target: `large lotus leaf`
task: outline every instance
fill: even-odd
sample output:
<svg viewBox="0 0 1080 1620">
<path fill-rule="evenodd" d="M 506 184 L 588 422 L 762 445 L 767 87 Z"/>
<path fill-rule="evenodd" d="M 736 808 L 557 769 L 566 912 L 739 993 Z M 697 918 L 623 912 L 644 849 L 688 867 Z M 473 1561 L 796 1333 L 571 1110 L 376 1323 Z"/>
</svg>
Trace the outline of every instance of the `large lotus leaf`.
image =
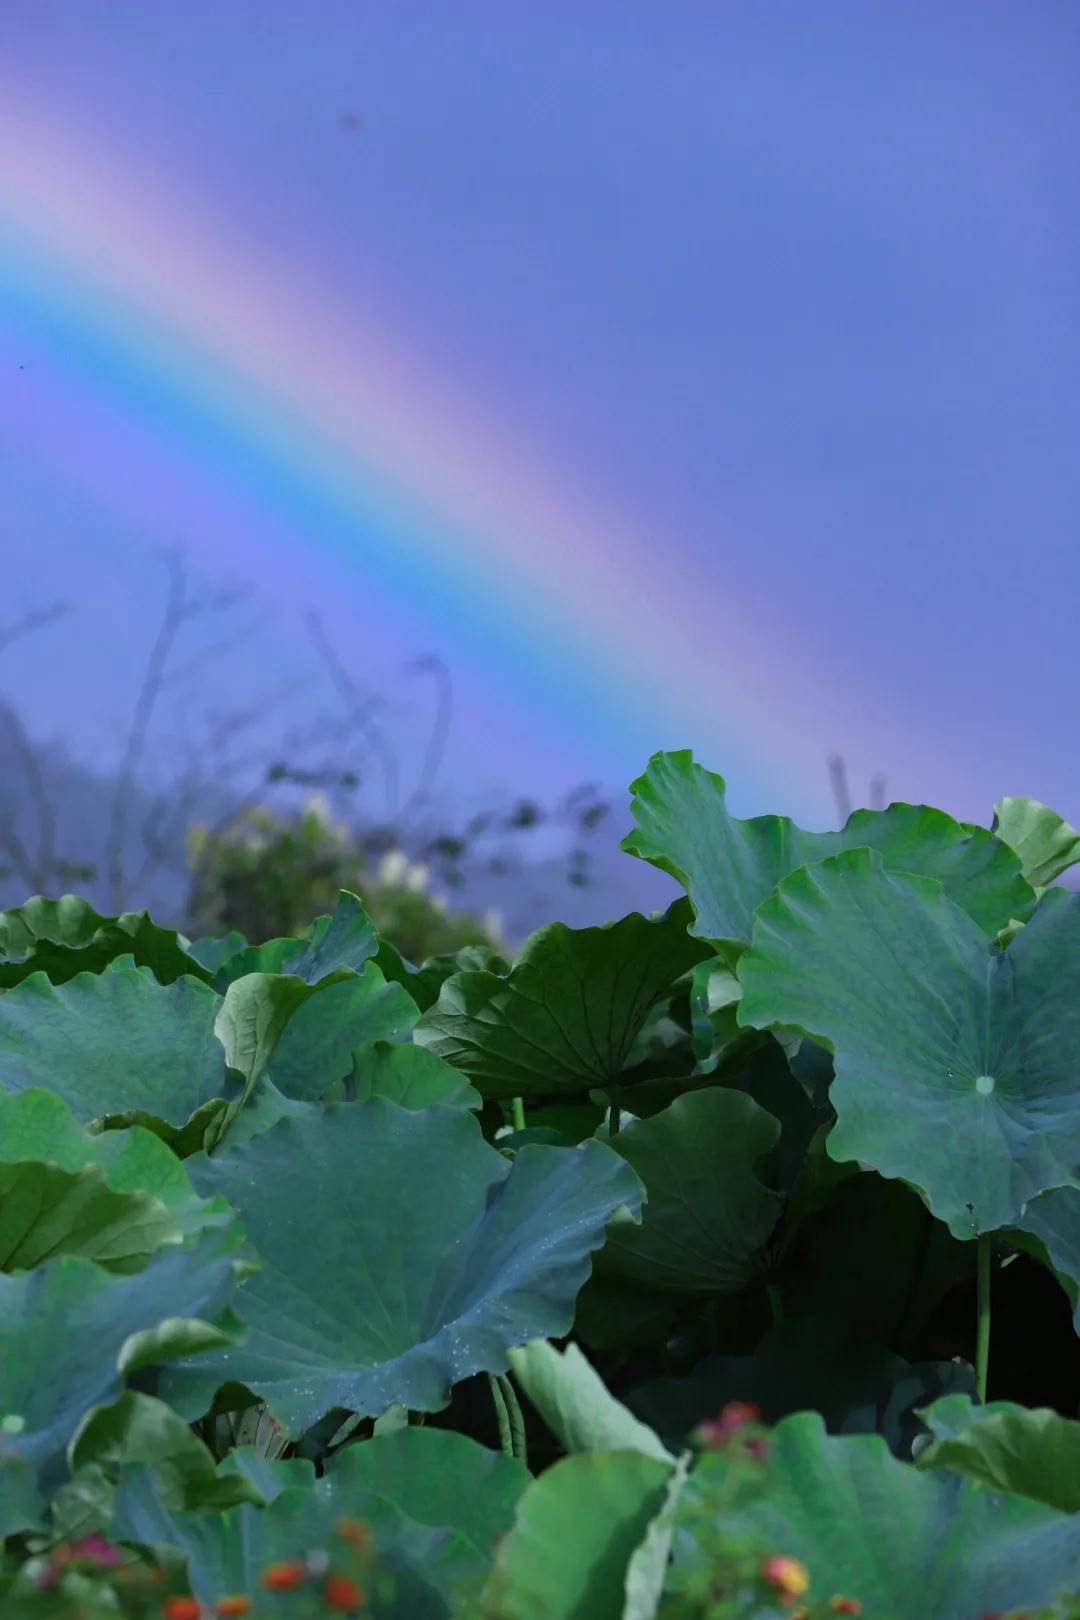
<svg viewBox="0 0 1080 1620">
<path fill-rule="evenodd" d="M 399 985 L 386 982 L 374 962 L 368 962 L 361 973 L 328 978 L 313 986 L 296 977 L 253 974 L 236 982 L 227 993 L 226 1006 L 244 1007 L 249 1022 L 247 1034 L 253 1040 L 252 1074 L 266 1073 L 283 1096 L 312 1101 L 350 1075 L 355 1049 L 379 1040 L 399 1040 L 406 1036 L 418 1017 L 416 1005 Z"/>
<path fill-rule="evenodd" d="M 562 1459 L 538 1477 L 521 1499 L 513 1529 L 499 1549 L 489 1585 L 485 1610 L 495 1620 L 623 1620 L 630 1560 L 665 1507 L 673 1466 L 636 1450 L 580 1453 Z"/>
<path fill-rule="evenodd" d="M 342 1448 L 332 1457 L 318 1488 L 340 1515 L 369 1516 L 373 1498 L 387 1502 L 415 1524 L 453 1532 L 459 1554 L 468 1548 L 471 1570 L 487 1573 L 497 1542 L 511 1529 L 518 1501 L 532 1480 L 523 1465 L 456 1432 L 423 1427 L 408 1427 Z"/>
<path fill-rule="evenodd" d="M 666 1581 L 681 1495 L 690 1472 L 692 1457 L 690 1452 L 684 1452 L 678 1460 L 667 1483 L 663 1505 L 650 1522 L 645 1534 L 628 1561 L 624 1582 L 624 1599 L 621 1620 L 656 1620 Z"/>
<path fill-rule="evenodd" d="M 159 1497 L 156 1481 L 148 1468 L 129 1476 L 116 1494 L 114 1536 L 158 1549 L 175 1549 L 183 1555 L 192 1592 L 212 1613 L 219 1598 L 245 1595 L 256 1602 L 267 1597 L 259 1579 L 269 1566 L 323 1551 L 332 1559 L 339 1548 L 338 1570 L 346 1564 L 348 1549 L 335 1533 L 335 1517 L 361 1517 L 357 1509 L 367 1505 L 379 1570 L 364 1611 L 375 1620 L 447 1620 L 449 1608 L 439 1589 L 440 1577 L 457 1562 L 452 1534 L 414 1524 L 379 1501 L 336 1505 L 311 1485 L 290 1485 L 264 1507 L 245 1502 L 223 1513 L 170 1511 Z"/>
<path fill-rule="evenodd" d="M 33 1089 L 17 1093 L 0 1093 L 0 1164 L 39 1160 L 73 1173 L 97 1165 L 113 1194 L 148 1194 L 167 1211 L 172 1229 L 187 1236 L 208 1224 L 220 1224 L 231 1217 L 222 1201 L 205 1202 L 194 1192 L 181 1159 L 155 1134 L 139 1126 L 96 1133 L 77 1123 L 61 1098 L 51 1092 Z"/>
<path fill-rule="evenodd" d="M 566 1452 L 613 1450 L 636 1450 L 672 1465 L 675 1460 L 655 1433 L 610 1393 L 603 1381 L 577 1346 L 571 1342 L 561 1351 L 542 1339 L 509 1351 L 510 1368 L 516 1380 Z"/>
<path fill-rule="evenodd" d="M 107 1185 L 104 1171 L 95 1165 L 76 1172 L 38 1161 L 0 1164 L 0 1271 L 26 1270 L 58 1254 L 79 1254 L 117 1271 L 135 1271 L 164 1243 L 179 1239 L 179 1230 L 162 1204 L 148 1193 L 116 1193 Z"/>
<path fill-rule="evenodd" d="M 661 1077 L 678 1077 L 677 1083 L 685 1083 L 685 1077 L 694 1072 L 696 1064 L 692 1038 L 691 991 L 691 974 L 686 974 L 654 1003 L 638 1031 L 626 1061 L 621 1083 L 636 1088 Z M 639 1099 L 635 1096 L 635 1110 Z"/>
<path fill-rule="evenodd" d="M 66 1445 L 89 1409 L 117 1397 L 122 1375 L 155 1354 L 163 1360 L 213 1336 L 208 1328 L 227 1308 L 237 1285 L 233 1238 L 210 1232 L 188 1246 L 161 1251 L 137 1276 L 118 1276 L 81 1257 L 63 1256 L 17 1276 L 0 1276 L 0 1417 L 18 1426 L 17 1449 L 41 1474 L 54 1479 Z"/>
<path fill-rule="evenodd" d="M 878 1436 L 828 1436 L 818 1414 L 801 1413 L 785 1419 L 773 1433 L 761 1496 L 744 1507 L 736 1522 L 759 1536 L 769 1550 L 801 1559 L 812 1577 L 807 1600 L 824 1604 L 836 1593 L 861 1602 L 864 1613 L 896 1620 L 978 1620 L 983 1614 L 1047 1602 L 1080 1582 L 1080 1519 L 1016 1495 L 998 1494 L 965 1477 L 920 1469 L 894 1458 Z M 721 1453 L 706 1454 L 683 1494 L 684 1518 L 708 1511 L 715 1490 L 725 1492 L 727 1464 Z"/>
<path fill-rule="evenodd" d="M 308 1458 L 296 1457 L 266 1456 L 265 1438 L 262 1446 L 250 1443 L 237 1444 L 218 1464 L 218 1474 L 223 1477 L 232 1474 L 241 1475 L 264 1502 L 272 1501 L 290 1486 L 306 1486 L 314 1483 L 314 1464 Z M 247 1410 L 242 1416 L 238 1434 L 253 1430 L 257 1434 L 268 1425 L 273 1433 L 277 1433 L 274 1421 L 268 1416 L 265 1406 Z M 254 1420 L 249 1423 L 243 1422 L 250 1414 Z"/>
<path fill-rule="evenodd" d="M 1026 880 L 1037 889 L 1049 885 L 1080 859 L 1080 833 L 1054 811 L 1040 801 L 1021 797 L 1006 797 L 995 804 L 992 831 L 1018 854 Z"/>
<path fill-rule="evenodd" d="M 352 1075 L 349 1084 L 350 1094 L 358 1099 L 382 1095 L 402 1107 L 416 1109 L 437 1106 L 479 1109 L 483 1100 L 462 1074 L 427 1049 L 411 1044 L 395 1044 L 379 1041 L 359 1049 L 354 1055 Z"/>
<path fill-rule="evenodd" d="M 7 1537 L 27 1530 L 44 1528 L 43 1519 L 45 1505 L 38 1488 L 34 1473 L 26 1459 L 7 1450 L 4 1439 L 0 1433 L 0 1542 Z"/>
<path fill-rule="evenodd" d="M 1051 890 L 1005 951 L 992 950 L 971 919 L 947 898 L 937 882 L 889 872 L 874 851 L 854 850 L 792 873 L 758 909 L 752 949 L 742 958 L 740 1020 L 748 1025 L 790 1025 L 834 1048 L 836 1074 L 829 1094 L 838 1117 L 828 1149 L 837 1160 L 857 1160 L 921 1188 L 932 1210 L 961 1238 L 1012 1224 L 1029 1198 L 1070 1179 L 1080 1162 L 1080 1098 L 1074 1055 L 1080 1040 L 1080 896 Z"/>
<path fill-rule="evenodd" d="M 1033 1235 L 1042 1247 L 1041 1259 L 1047 1259 L 1070 1296 L 1073 1305 L 1076 1330 L 1080 1331 L 1080 1186 L 1073 1185 L 1052 1188 L 1031 1201 L 1025 1208 L 1017 1224 L 1021 1232 Z"/>
<path fill-rule="evenodd" d="M 987 1408 L 973 1405 L 970 1399 L 957 1393 L 938 1401 L 922 1414 L 933 1438 L 919 1456 L 920 1467 L 946 1468 L 970 1475 L 996 1491 L 1007 1491 L 1032 1498 L 1068 1513 L 1080 1513 L 1080 1422 L 1070 1420 L 1049 1409 L 1028 1409 L 1008 1403 L 995 1403 Z"/>
<path fill-rule="evenodd" d="M 302 1119 L 320 1112 L 321 1104 L 299 1101 L 284 1097 L 264 1075 L 253 1087 L 238 1110 L 231 1115 L 224 1129 L 207 1151 L 221 1152 L 226 1144 L 232 1149 L 270 1128 L 284 1118 Z"/>
<path fill-rule="evenodd" d="M 777 1121 L 741 1092 L 712 1088 L 683 1096 L 658 1115 L 631 1123 L 609 1143 L 633 1168 L 645 1186 L 647 1202 L 640 1227 L 621 1222 L 613 1224 L 597 1270 L 603 1277 L 616 1277 L 650 1291 L 697 1295 L 736 1293 L 767 1269 L 767 1244 L 783 1210 L 783 1199 L 759 1180 L 758 1163 L 774 1146 L 780 1133 Z"/>
<path fill-rule="evenodd" d="M 975 1257 L 972 1245 L 957 1240 L 943 1223 L 935 1220 L 920 1197 L 903 1183 L 844 1166 L 854 1172 L 828 1191 L 820 1207 L 808 1209 L 788 1238 L 776 1278 L 786 1313 L 794 1315 L 818 1314 L 845 1319 L 866 1338 L 875 1338 L 897 1349 L 914 1342 L 934 1307 L 960 1282 L 974 1283 Z M 792 1205 L 792 1213 L 804 1193 L 800 1184 Z"/>
<path fill-rule="evenodd" d="M 572 1149 L 527 1147 L 510 1163 L 484 1141 L 475 1117 L 457 1109 L 405 1110 L 382 1098 L 330 1106 L 310 1119 L 285 1120 L 236 1149 L 200 1162 L 191 1174 L 203 1192 L 222 1194 L 237 1211 L 263 1264 L 244 1288 L 240 1310 L 250 1330 L 241 1354 L 226 1353 L 167 1378 L 171 1396 L 193 1414 L 204 1410 L 215 1383 L 238 1380 L 267 1404 L 293 1433 L 335 1407 L 378 1415 L 394 1403 L 429 1412 L 445 1405 L 452 1384 L 478 1371 L 504 1371 L 509 1346 L 567 1332 L 592 1251 L 602 1243 L 605 1224 L 619 1206 L 639 1207 L 641 1187 L 627 1166 L 598 1141 Z"/>
<path fill-rule="evenodd" d="M 833 1116 L 825 1087 L 820 1101 L 813 1100 L 777 1041 L 766 1035 L 737 1061 L 714 1073 L 715 1081 L 726 1088 L 744 1093 L 780 1123 L 780 1139 L 768 1161 L 766 1180 L 785 1194 L 790 1192 L 804 1166 L 811 1143 L 817 1134 L 830 1124 Z"/>
<path fill-rule="evenodd" d="M 450 977 L 463 972 L 487 972 L 501 977 L 510 972 L 510 963 L 501 955 L 489 947 L 481 945 L 467 945 L 454 952 L 435 955 L 428 958 L 416 969 L 407 965 L 395 951 L 390 957 L 391 947 L 381 941 L 377 960 L 386 978 L 401 983 L 416 1003 L 421 1012 L 425 1012 L 437 1002 L 442 986 Z"/>
<path fill-rule="evenodd" d="M 188 955 L 209 973 L 212 979 L 234 957 L 247 948 L 248 942 L 243 934 L 236 930 L 232 930 L 222 937 L 205 936 L 192 941 L 184 940 L 184 947 Z"/>
<path fill-rule="evenodd" d="M 242 1501 L 263 1502 L 264 1496 L 241 1469 L 219 1470 L 209 1449 L 170 1407 L 149 1395 L 128 1390 L 116 1402 L 93 1409 L 84 1420 L 68 1448 L 68 1460 L 74 1481 L 93 1480 L 97 1523 L 83 1522 L 65 1527 L 69 1536 L 76 1527 L 79 1534 L 110 1527 L 115 1487 L 126 1472 L 138 1467 L 149 1467 L 154 1477 L 157 1497 L 168 1510 L 229 1508 Z"/>
<path fill-rule="evenodd" d="M 681 1310 L 686 1304 L 684 1297 L 669 1293 L 651 1292 L 617 1277 L 601 1274 L 594 1261 L 594 1271 L 579 1294 L 574 1323 L 574 1335 L 592 1350 L 623 1352 L 630 1347 L 659 1349 L 671 1335 Z"/>
<path fill-rule="evenodd" d="M 913 1440 L 922 1431 L 915 1410 L 944 1394 L 972 1390 L 975 1381 L 970 1367 L 948 1361 L 911 1364 L 853 1330 L 847 1323 L 821 1318 L 782 1320 L 750 1357 L 718 1356 L 705 1359 L 687 1377 L 659 1379 L 632 1390 L 626 1399 L 632 1410 L 653 1427 L 672 1448 L 679 1447 L 701 1419 L 715 1416 L 728 1401 L 749 1401 L 758 1406 L 765 1421 L 773 1423 L 797 1410 L 819 1411 L 832 1433 L 880 1433 L 896 1454 L 909 1457 Z"/>
<path fill-rule="evenodd" d="M 688 907 L 681 899 L 664 914 L 646 918 L 637 912 L 600 927 L 571 929 L 557 922 L 540 929 L 526 942 L 505 979 L 489 972 L 460 973 L 444 984 L 437 1005 L 423 1016 L 414 1038 L 461 1070 L 488 1098 L 619 1086 L 638 1033 L 658 995 L 708 952 L 687 934 Z"/>
<path fill-rule="evenodd" d="M 359 971 L 379 948 L 374 926 L 357 896 L 342 890 L 335 913 L 317 918 L 307 938 L 279 938 L 260 945 L 244 947 L 219 964 L 214 986 L 223 991 L 237 979 L 251 973 L 274 973 L 297 977 L 312 985 L 341 970 Z"/>
<path fill-rule="evenodd" d="M 19 907 L 0 913 L 0 989 L 8 988 L 37 971 L 44 971 L 55 984 L 65 982 L 83 971 L 100 972 L 118 957 L 131 955 L 139 966 L 149 967 L 161 983 L 169 983 L 186 974 L 209 980 L 209 971 L 186 949 L 186 942 L 176 932 L 154 925 L 145 910 L 114 917 L 102 917 L 85 901 L 71 894 L 54 901 L 38 895 Z"/>
<path fill-rule="evenodd" d="M 695 911 L 694 934 L 714 941 L 724 954 L 734 957 L 750 941 L 754 911 L 780 880 L 795 869 L 858 846 L 877 849 L 889 869 L 937 878 L 953 900 L 992 938 L 1012 918 L 1023 920 L 1030 914 L 1036 898 L 1012 849 L 984 829 L 958 823 L 943 812 L 924 806 L 894 804 L 884 811 L 856 810 L 840 832 L 806 832 L 784 817 L 770 815 L 743 821 L 728 814 L 724 780 L 695 763 L 686 750 L 654 755 L 645 773 L 632 786 L 635 829 L 625 837 L 621 847 L 670 873 L 688 891 Z"/>
<path fill-rule="evenodd" d="M 183 977 L 168 985 L 158 983 L 149 969 L 117 966 L 99 975 L 84 973 L 57 987 L 43 974 L 35 974 L 0 997 L 0 1087 L 12 1092 L 41 1087 L 57 1092 L 80 1121 L 128 1116 L 159 1120 L 178 1130 L 208 1105 L 236 1093 L 236 1080 L 228 1075 L 225 1054 L 214 1027 L 222 999 L 197 978 Z"/>
</svg>

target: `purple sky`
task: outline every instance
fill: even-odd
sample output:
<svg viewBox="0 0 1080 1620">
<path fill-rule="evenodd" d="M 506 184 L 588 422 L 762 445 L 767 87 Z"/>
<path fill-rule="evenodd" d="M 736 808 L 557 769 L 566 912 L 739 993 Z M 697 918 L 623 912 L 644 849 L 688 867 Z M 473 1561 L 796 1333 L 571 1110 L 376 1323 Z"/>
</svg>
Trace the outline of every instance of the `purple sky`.
<svg viewBox="0 0 1080 1620">
<path fill-rule="evenodd" d="M 959 813 L 986 818 L 995 795 L 1028 791 L 1080 820 L 1080 770 L 1072 730 L 1077 683 L 1078 523 L 1080 10 L 1063 3 L 781 3 L 500 3 L 190 0 L 183 7 L 125 0 L 6 0 L 0 18 L 0 80 L 55 129 L 133 154 L 187 210 L 227 225 L 309 303 L 376 310 L 430 377 L 444 379 L 557 489 L 631 531 L 676 595 L 752 613 L 756 664 L 726 656 L 723 637 L 702 652 L 702 702 L 735 707 L 773 663 L 825 696 L 804 724 L 823 765 L 785 773 L 775 736 L 728 761 L 692 736 L 641 735 L 630 723 L 600 751 L 567 711 L 541 741 L 524 713 L 492 746 L 482 679 L 465 678 L 448 780 L 536 789 L 592 775 L 623 784 L 652 747 L 692 745 L 731 779 L 736 808 L 828 814 L 824 756 L 847 751 L 858 791 L 879 770 L 897 796 L 940 798 Z M 66 729 L 95 749 L 113 735 L 161 583 L 151 549 L 175 538 L 172 511 L 135 523 L 125 497 L 141 487 L 153 512 L 156 445 L 115 457 L 117 489 L 89 498 L 71 470 L 72 446 L 90 445 L 102 422 L 32 332 L 0 314 L 0 531 L 5 609 L 59 593 L 76 600 L 69 629 L 31 645 L 0 677 L 40 730 Z M 312 668 L 303 637 L 278 592 L 273 653 L 277 673 Z M 313 567 L 308 600 L 336 623 L 343 586 Z M 401 621 L 390 639 L 402 660 L 427 649 L 426 629 Z M 249 564 L 224 532 L 208 547 L 224 577 Z M 375 624 L 362 642 L 376 663 L 392 649 Z M 455 666 L 452 630 L 438 650 Z"/>
</svg>

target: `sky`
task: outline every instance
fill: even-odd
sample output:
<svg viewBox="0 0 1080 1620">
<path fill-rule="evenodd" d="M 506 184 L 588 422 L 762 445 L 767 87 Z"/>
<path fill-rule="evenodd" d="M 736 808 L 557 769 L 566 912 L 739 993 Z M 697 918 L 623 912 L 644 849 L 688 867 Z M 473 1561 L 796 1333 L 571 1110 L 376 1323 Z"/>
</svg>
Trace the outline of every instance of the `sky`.
<svg viewBox="0 0 1080 1620">
<path fill-rule="evenodd" d="M 892 798 L 930 801 L 984 822 L 1002 793 L 1030 793 L 1080 820 L 1080 756 L 1072 733 L 1077 675 L 1080 242 L 1080 12 L 1073 3 L 737 0 L 709 3 L 293 0 L 4 0 L 0 28 L 0 619 L 60 596 L 71 612 L 0 660 L 0 687 L 39 735 L 60 735 L 95 761 L 115 749 L 161 605 L 163 548 L 182 546 L 193 579 L 245 588 L 244 635 L 181 694 L 193 708 L 266 687 L 292 687 L 300 707 L 335 701 L 303 625 L 316 612 L 357 681 L 389 691 L 406 752 L 423 733 L 427 695 L 413 661 L 437 655 L 452 671 L 456 716 L 443 776 L 447 793 L 554 793 L 586 778 L 622 790 L 656 748 L 687 747 L 726 778 L 737 811 L 781 810 L 820 826 L 834 815 L 825 759 L 843 753 L 857 801 L 880 773 Z"/>
</svg>

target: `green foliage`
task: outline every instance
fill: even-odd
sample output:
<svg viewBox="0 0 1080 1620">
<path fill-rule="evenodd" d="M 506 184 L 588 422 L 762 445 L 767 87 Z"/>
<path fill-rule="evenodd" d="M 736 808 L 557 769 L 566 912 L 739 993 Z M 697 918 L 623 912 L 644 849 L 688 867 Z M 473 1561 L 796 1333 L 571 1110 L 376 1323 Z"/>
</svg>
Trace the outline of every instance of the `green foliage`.
<svg viewBox="0 0 1080 1620">
<path fill-rule="evenodd" d="M 196 879 L 189 908 L 197 928 L 209 934 L 235 928 L 247 939 L 263 940 L 297 935 L 307 928 L 313 916 L 333 910 L 341 890 L 357 892 L 376 928 L 411 962 L 456 951 L 466 945 L 492 945 L 488 929 L 473 915 L 453 913 L 426 891 L 426 869 L 394 851 L 373 866 L 362 839 L 330 820 L 317 799 L 293 818 L 263 807 L 252 810 L 218 834 L 196 827 L 189 837 L 189 851 Z"/>
<path fill-rule="evenodd" d="M 1076 1307 L 1080 1292 L 1080 903 L 1051 884 L 1076 856 L 1076 833 L 1034 801 L 1002 800 L 988 830 L 912 805 L 854 814 L 839 834 L 807 834 L 780 817 L 740 823 L 725 811 L 723 783 L 682 754 L 657 755 L 636 787 L 630 849 L 683 878 L 689 894 L 663 913 L 585 929 L 541 928 L 509 962 L 396 876 L 397 890 L 429 908 L 421 932 L 394 933 L 364 864 L 323 818 L 258 822 L 201 850 L 207 926 L 247 925 L 191 942 L 139 913 L 107 918 L 72 896 L 0 913 L 0 1604 L 5 1620 L 86 1620 L 240 1613 L 296 1620 L 339 1613 L 409 1620 L 820 1620 L 977 1620 L 985 1613 L 1077 1620 L 1080 1585 Z M 972 1399 L 988 1364 L 991 1402 Z"/>
</svg>

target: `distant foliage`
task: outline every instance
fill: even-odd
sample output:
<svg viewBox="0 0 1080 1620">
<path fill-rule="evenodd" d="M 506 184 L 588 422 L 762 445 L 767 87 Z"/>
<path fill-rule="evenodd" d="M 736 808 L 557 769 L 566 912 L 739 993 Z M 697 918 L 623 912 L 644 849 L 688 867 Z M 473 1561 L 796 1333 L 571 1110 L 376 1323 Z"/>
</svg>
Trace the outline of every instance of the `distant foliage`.
<svg viewBox="0 0 1080 1620">
<path fill-rule="evenodd" d="M 295 816 L 260 806 L 221 832 L 211 833 L 196 825 L 189 834 L 189 852 L 194 878 L 190 907 L 193 927 L 202 934 L 236 930 L 253 940 L 298 934 L 308 927 L 312 916 L 334 910 L 341 889 L 359 894 L 380 935 L 391 939 L 407 958 L 417 962 L 473 944 L 493 947 L 498 943 L 499 919 L 493 912 L 482 920 L 468 912 L 451 911 L 442 897 L 431 891 L 429 869 L 394 846 L 377 851 L 382 839 L 354 832 L 331 818 L 323 800 L 314 795 Z"/>
</svg>

